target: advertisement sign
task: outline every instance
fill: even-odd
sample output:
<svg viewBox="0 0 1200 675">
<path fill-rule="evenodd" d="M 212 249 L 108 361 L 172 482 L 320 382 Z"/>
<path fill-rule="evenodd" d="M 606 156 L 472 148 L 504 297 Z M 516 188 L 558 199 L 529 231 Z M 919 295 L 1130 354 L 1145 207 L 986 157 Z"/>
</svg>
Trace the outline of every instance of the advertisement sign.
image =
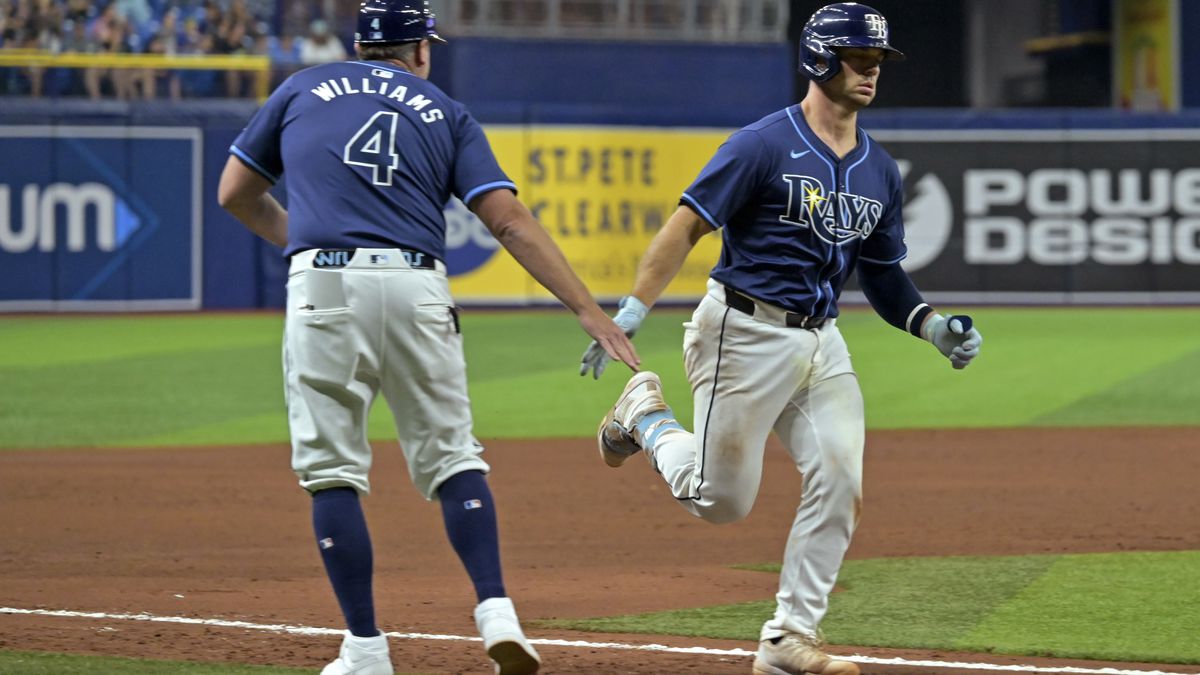
<svg viewBox="0 0 1200 675">
<path fill-rule="evenodd" d="M 1200 130 L 973 130 L 951 131 L 880 130 L 872 134 L 897 161 L 905 181 L 906 266 L 925 295 L 933 302 L 1065 303 L 1200 302 L 1200 168 L 1194 165 L 1200 150 Z M 521 196 L 548 229 L 588 287 L 601 299 L 613 300 L 628 292 L 646 245 L 676 207 L 678 196 L 731 131 L 557 127 L 503 128 L 487 129 L 501 163 L 521 189 Z M 453 292 L 461 301 L 512 304 L 553 300 L 498 244 L 467 209 L 459 203 L 448 210 L 449 265 Z M 681 301 L 698 299 L 721 246 L 719 234 L 703 238 L 662 298 Z M 847 302 L 864 302 L 852 278 L 844 297 Z"/>
<path fill-rule="evenodd" d="M 490 127 L 485 130 L 502 167 L 517 184 L 520 198 L 548 230 L 588 288 L 600 299 L 614 300 L 629 292 L 638 262 L 650 241 L 676 208 L 681 194 L 732 130 L 688 130 L 609 127 Z M 448 265 L 453 295 L 461 301 L 503 304 L 554 300 L 493 239 L 486 229 L 460 202 L 447 209 Z M 706 278 L 720 252 L 720 235 L 710 235 L 701 240 L 662 297 L 686 299 L 702 297 Z"/>
<path fill-rule="evenodd" d="M 198 129 L 155 127 L 74 127 L 0 126 L 0 311 L 85 310 L 175 310 L 199 308 L 201 301 L 201 166 L 200 133 Z"/>
<path fill-rule="evenodd" d="M 1114 7 L 1114 33 L 1113 68 L 1115 103 L 1120 108 L 1150 112 L 1179 110 L 1179 43 L 1178 0 L 1116 0 Z"/>
<path fill-rule="evenodd" d="M 896 159 L 904 176 L 907 196 L 904 212 L 908 257 L 904 264 L 926 296 L 933 300 L 972 302 L 1200 302 L 1200 169 L 1194 161 L 1200 149 L 1200 130 L 1065 130 L 881 131 L 873 134 Z"/>
</svg>

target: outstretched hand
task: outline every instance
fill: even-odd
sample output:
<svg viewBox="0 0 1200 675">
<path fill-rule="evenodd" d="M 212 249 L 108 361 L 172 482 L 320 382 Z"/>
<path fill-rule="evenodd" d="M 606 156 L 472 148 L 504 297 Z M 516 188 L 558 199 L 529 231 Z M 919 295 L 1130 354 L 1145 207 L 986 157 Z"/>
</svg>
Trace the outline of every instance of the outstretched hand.
<svg viewBox="0 0 1200 675">
<path fill-rule="evenodd" d="M 641 362 L 630 340 L 639 328 L 648 311 L 647 307 L 634 296 L 627 296 L 621 299 L 617 315 L 611 320 L 604 314 L 580 316 L 580 322 L 586 332 L 594 338 L 583 354 L 580 366 L 580 376 L 585 375 L 591 370 L 594 378 L 598 379 L 611 359 L 619 359 L 636 372 Z"/>
<path fill-rule="evenodd" d="M 963 369 L 979 354 L 982 342 L 982 334 L 973 325 L 972 317 L 965 315 L 936 315 L 928 320 L 925 330 L 928 339 L 942 354 L 948 358 L 955 369 Z"/>
</svg>

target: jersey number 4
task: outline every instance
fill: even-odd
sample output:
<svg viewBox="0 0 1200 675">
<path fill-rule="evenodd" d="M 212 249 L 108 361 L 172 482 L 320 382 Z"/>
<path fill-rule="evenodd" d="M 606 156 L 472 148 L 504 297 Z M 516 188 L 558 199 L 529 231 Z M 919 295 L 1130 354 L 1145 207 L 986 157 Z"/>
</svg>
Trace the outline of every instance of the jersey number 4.
<svg viewBox="0 0 1200 675">
<path fill-rule="evenodd" d="M 353 136 L 345 145 L 343 155 L 343 162 L 349 165 L 369 167 L 373 170 L 372 180 L 375 185 L 388 186 L 392 185 L 393 173 L 399 166 L 400 155 L 394 151 L 395 139 L 399 114 L 395 112 L 380 111 L 374 114 Z"/>
</svg>

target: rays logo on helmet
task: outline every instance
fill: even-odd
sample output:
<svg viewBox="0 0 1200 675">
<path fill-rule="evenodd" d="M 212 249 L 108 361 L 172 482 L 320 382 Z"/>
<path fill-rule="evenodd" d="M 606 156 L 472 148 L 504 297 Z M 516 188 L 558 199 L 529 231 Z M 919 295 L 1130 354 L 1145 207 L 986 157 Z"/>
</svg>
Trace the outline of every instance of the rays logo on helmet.
<svg viewBox="0 0 1200 675">
<path fill-rule="evenodd" d="M 888 41 L 888 27 L 886 19 L 881 14 L 869 14 L 864 16 L 868 33 L 873 38 L 884 41 Z"/>
</svg>

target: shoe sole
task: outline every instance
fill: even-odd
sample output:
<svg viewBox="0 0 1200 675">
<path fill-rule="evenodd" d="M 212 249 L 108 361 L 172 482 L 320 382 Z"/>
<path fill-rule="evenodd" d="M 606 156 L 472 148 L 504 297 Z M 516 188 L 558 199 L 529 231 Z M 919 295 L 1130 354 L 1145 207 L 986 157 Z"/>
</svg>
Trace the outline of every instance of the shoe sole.
<svg viewBox="0 0 1200 675">
<path fill-rule="evenodd" d="M 777 668 L 756 659 L 753 665 L 752 671 L 753 675 L 793 675 L 785 671 Z"/>
<path fill-rule="evenodd" d="M 629 396 L 632 390 L 647 381 L 658 381 L 657 375 L 649 371 L 644 371 L 635 375 L 627 384 L 616 402 L 602 420 L 597 430 L 598 446 L 600 454 L 605 464 L 612 468 L 618 468 L 629 458 L 642 449 L 630 438 L 625 440 L 628 435 L 619 425 L 614 424 L 616 411 Z M 628 452 L 614 451 L 609 449 L 605 442 L 605 434 L 610 425 L 615 427 L 614 431 L 621 436 L 627 448 L 633 448 Z"/>
<path fill-rule="evenodd" d="M 771 665 L 760 659 L 756 658 L 754 662 L 752 671 L 753 675 L 787 675 L 813 674 L 820 675 L 819 671 L 814 671 L 804 670 L 799 673 L 794 674 L 790 671 L 784 670 Z M 861 672 L 854 664 L 842 661 L 852 667 L 844 669 L 834 669 L 844 673 L 853 673 L 857 674 Z"/>
<path fill-rule="evenodd" d="M 496 673 L 500 675 L 532 675 L 537 673 L 540 667 L 540 662 L 519 643 L 514 641 L 502 641 L 493 645 L 487 652 L 490 658 L 497 664 Z"/>
</svg>

